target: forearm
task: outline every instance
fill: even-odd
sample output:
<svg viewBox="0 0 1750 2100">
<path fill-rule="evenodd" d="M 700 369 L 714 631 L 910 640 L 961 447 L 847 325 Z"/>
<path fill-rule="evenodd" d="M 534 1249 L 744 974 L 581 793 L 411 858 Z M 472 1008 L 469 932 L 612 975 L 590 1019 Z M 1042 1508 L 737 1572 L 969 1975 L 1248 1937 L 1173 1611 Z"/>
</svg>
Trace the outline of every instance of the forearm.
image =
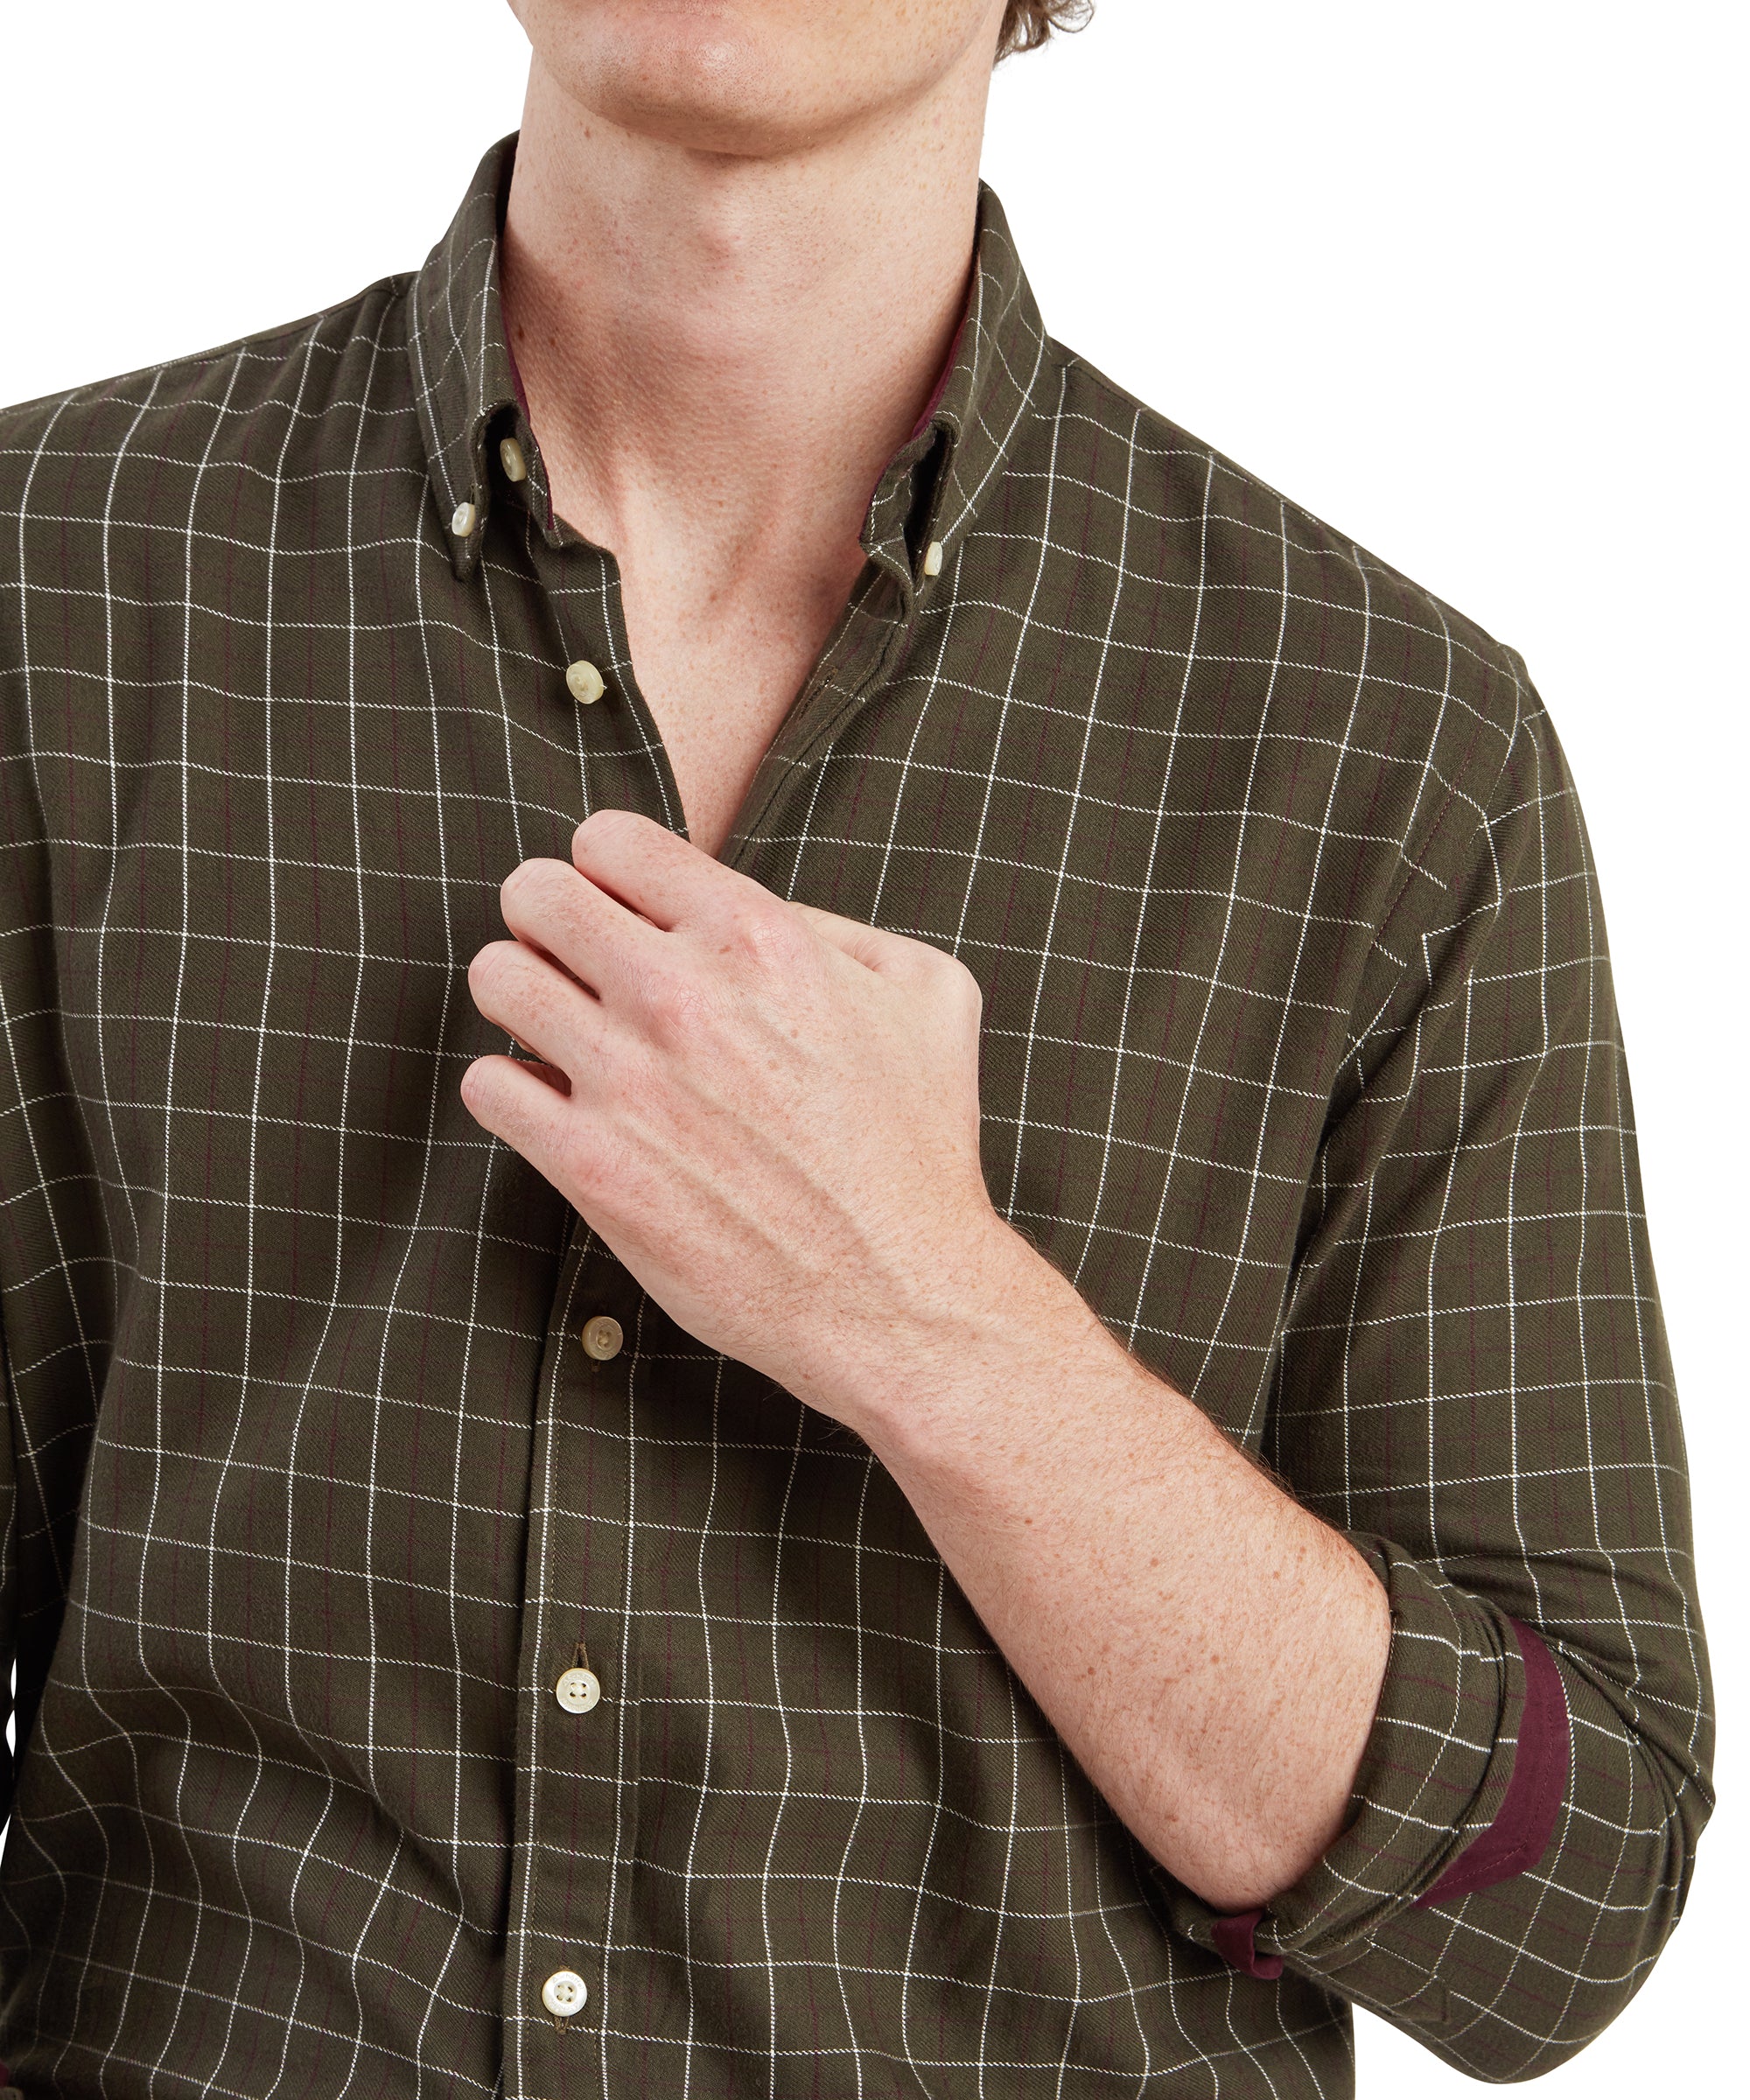
<svg viewBox="0 0 1750 2100">
<path fill-rule="evenodd" d="M 542 1168 L 677 1323 L 861 1433 L 886 1463 L 987 1628 L 1117 1814 L 1172 1874 L 1214 1904 L 1243 1909 L 1292 1883 L 1337 1833 L 1368 1731 L 1389 1644 L 1384 1593 L 1353 1549 L 1270 1482 L 1185 1399 L 1133 1364 L 1068 1284 L 994 1213 L 983 1176 L 977 1096 L 980 992 L 958 961 L 877 928 L 786 906 L 642 820 L 603 811 L 578 828 L 573 867 L 528 862 L 505 884 L 506 920 L 520 938 L 483 949 L 470 970 L 476 998 L 544 1068 L 484 1058 L 465 1075 L 465 1096 L 481 1120 Z"/>
<path fill-rule="evenodd" d="M 1522 871 L 1504 928 L 1459 896 L 1466 938 L 1495 943 L 1495 967 L 1448 943 L 1437 969 L 1465 988 L 1410 1031 L 1414 1110 L 1382 1079 L 1321 1146 L 1320 1192 L 1277 1343 L 1276 1448 L 1299 1494 L 1347 1527 L 1329 1531 L 1111 1340 L 1073 1289 L 991 1210 L 980 1146 L 978 987 L 956 960 L 875 928 L 787 905 L 643 820 L 605 810 L 578 829 L 574 866 L 529 862 L 505 886 L 514 941 L 483 949 L 470 975 L 481 1005 L 545 1066 L 481 1059 L 463 1082 L 473 1112 L 545 1172 L 677 1325 L 863 1434 L 905 1494 L 991 1634 L 1113 1809 L 1167 1872 L 1172 1923 L 1188 1940 L 1266 1981 L 1283 1964 L 1406 2025 L 1433 2048 L 1489 2076 L 1522 2076 L 1581 2041 L 1634 1985 L 1676 1915 L 1704 1811 L 1708 1716 L 1670 1374 L 1645 1294 L 1651 1263 L 1625 1168 L 1628 1124 L 1596 1062 L 1599 998 L 1584 972 L 1564 971 L 1564 1001 L 1524 999 L 1516 957 L 1550 958 L 1551 931 L 1585 934 L 1596 915 L 1548 918 L 1548 847 L 1534 765 L 1479 867 Z M 1522 1046 L 1479 1102 L 1471 1057 L 1440 1046 L 1444 1015 L 1462 1019 L 1462 1040 Z M 1522 1214 L 1516 1189 L 1559 1192 Z"/>
<path fill-rule="evenodd" d="M 1297 1505 L 1182 1396 L 1148 1374 L 1112 1340 L 1066 1280 L 1005 1228 L 997 1228 L 957 1305 L 920 1345 L 899 1338 L 869 1390 L 820 1396 L 866 1438 L 896 1480 L 990 1634 L 1115 1811 L 1163 1866 L 1218 1909 L 1249 1908 L 1295 1881 L 1337 1835 L 1372 1719 L 1390 1637 L 1385 1595 L 1371 1570 L 1340 1536 Z"/>
<path fill-rule="evenodd" d="M 1128 1358 L 1058 1273 L 1018 1242 L 987 1253 L 953 1293 L 933 1347 L 908 1354 L 899 1322 L 874 1393 L 847 1394 L 841 1404 L 895 1478 L 993 1638 L 1120 1819 L 1172 1876 L 1217 1914 L 1271 1908 L 1256 1953 L 1288 1961 L 1412 2030 L 1448 2061 L 1483 2077 L 1523 2076 L 1572 2051 L 1608 2022 L 1642 1978 L 1677 1915 L 1706 1802 L 1600 1684 L 1562 1665 L 1554 1716 L 1531 1713 L 1523 1652 L 1536 1634 L 1401 1549 L 1368 1542 L 1390 1570 L 1391 1598 L 1354 1547 L 1282 1492 L 1189 1402 Z M 1219 1947 L 1197 1905 L 1174 1904 L 1180 1929 Z"/>
</svg>

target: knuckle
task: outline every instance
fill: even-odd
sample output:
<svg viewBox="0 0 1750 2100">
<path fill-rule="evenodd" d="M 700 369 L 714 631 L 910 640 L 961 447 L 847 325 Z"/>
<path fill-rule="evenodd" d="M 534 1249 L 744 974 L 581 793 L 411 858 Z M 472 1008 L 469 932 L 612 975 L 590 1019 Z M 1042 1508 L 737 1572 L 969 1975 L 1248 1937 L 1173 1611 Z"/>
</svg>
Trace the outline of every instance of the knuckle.
<svg viewBox="0 0 1750 2100">
<path fill-rule="evenodd" d="M 795 915 L 779 906 L 758 904 L 743 906 L 736 914 L 733 928 L 735 944 L 746 957 L 762 968 L 780 971 L 794 967 L 804 952 L 803 928 Z"/>
<path fill-rule="evenodd" d="M 667 972 L 648 978 L 644 988 L 644 1004 L 649 1024 L 662 1040 L 671 1041 L 693 1034 L 708 1003 L 700 985 L 685 976 Z"/>
<path fill-rule="evenodd" d="M 606 1118 L 594 1116 L 578 1118 L 567 1130 L 564 1143 L 563 1170 L 571 1186 L 600 1201 L 614 1205 L 634 1171 L 631 1150 L 625 1138 Z"/>
<path fill-rule="evenodd" d="M 589 1120 L 578 1120 L 566 1131 L 561 1151 L 560 1168 L 569 1182 L 581 1190 L 599 1191 L 608 1179 L 608 1149 L 598 1129 Z"/>
<path fill-rule="evenodd" d="M 944 998 L 955 1004 L 960 1011 L 976 1019 L 982 1014 L 983 993 L 978 980 L 962 961 L 942 950 L 931 949 L 931 955 L 935 957 L 934 973 Z"/>
</svg>

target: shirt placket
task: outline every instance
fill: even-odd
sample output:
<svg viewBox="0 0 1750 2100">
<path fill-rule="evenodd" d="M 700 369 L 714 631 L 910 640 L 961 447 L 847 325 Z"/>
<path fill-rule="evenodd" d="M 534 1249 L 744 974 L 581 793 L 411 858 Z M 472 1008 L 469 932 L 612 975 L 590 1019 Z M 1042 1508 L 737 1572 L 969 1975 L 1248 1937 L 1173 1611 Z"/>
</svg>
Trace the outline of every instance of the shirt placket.
<svg viewBox="0 0 1750 2100">
<path fill-rule="evenodd" d="M 606 2090 L 604 2025 L 611 2017 L 616 1903 L 635 1850 L 638 1663 L 633 1540 L 634 1424 L 631 1400 L 644 1297 L 634 1280 L 580 1220 L 573 1229 L 545 1336 L 530 1488 L 514 1809 L 515 1852 L 506 1970 L 507 2090 L 513 2100 L 569 2100 Z"/>
<path fill-rule="evenodd" d="M 504 1983 L 507 2100 L 571 2100 L 607 2091 L 607 2045 L 618 1976 L 612 1950 L 635 1849 L 638 1751 L 634 1382 L 648 1300 L 634 1280 L 580 1218 L 575 1218 L 544 1333 L 529 1488 L 514 1813 L 514 1851 Z M 550 529 L 529 541 L 556 650 L 552 683 L 578 712 L 583 770 L 579 811 L 615 803 L 668 822 L 673 788 L 660 747 L 628 683 L 612 557 Z M 517 464 L 540 466 L 528 439 L 520 440 Z M 545 508 L 538 478 L 531 494 Z"/>
<path fill-rule="evenodd" d="M 514 1819 L 514 1850 L 504 1990 L 507 2100 L 610 2100 L 615 2000 L 640 1989 L 614 1940 L 624 1928 L 635 1859 L 638 1790 L 640 1570 L 637 1548 L 637 1387 L 642 1334 L 660 1319 L 634 1280 L 579 1218 L 572 1229 L 544 1336 L 530 1482 Z M 525 431 L 515 452 L 539 530 L 528 544 L 550 612 L 563 685 L 584 716 L 584 792 L 589 808 L 626 805 L 679 830 L 682 807 L 654 720 L 634 686 L 613 558 L 539 518 L 546 499 L 537 450 Z M 852 611 L 823 653 L 778 743 L 814 742 L 822 703 L 836 694 L 835 713 L 868 691 L 899 636 L 893 601 L 907 576 L 884 547 L 872 601 Z M 768 776 L 781 751 L 774 749 L 748 798 L 747 813 L 766 815 L 787 799 Z M 898 502 L 903 469 L 884 479 L 877 508 Z M 758 822 L 732 858 L 757 850 Z"/>
</svg>

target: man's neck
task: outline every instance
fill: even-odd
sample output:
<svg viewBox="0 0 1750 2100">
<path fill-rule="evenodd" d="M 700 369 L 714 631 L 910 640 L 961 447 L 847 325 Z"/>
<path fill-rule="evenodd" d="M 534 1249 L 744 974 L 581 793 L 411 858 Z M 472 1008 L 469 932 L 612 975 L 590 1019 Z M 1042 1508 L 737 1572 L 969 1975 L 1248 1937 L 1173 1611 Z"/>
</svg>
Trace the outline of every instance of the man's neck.
<svg viewBox="0 0 1750 2100">
<path fill-rule="evenodd" d="M 963 308 L 972 248 L 989 54 L 976 52 L 923 95 L 823 143 L 767 158 L 702 152 L 613 125 L 577 106 L 536 62 L 514 171 L 505 235 L 505 316 L 556 512 L 584 537 L 616 554 L 636 677 L 665 740 L 695 840 L 717 851 L 758 764 L 830 633 L 864 564 L 858 540 L 875 483 L 928 402 Z"/>
<path fill-rule="evenodd" d="M 856 532 L 878 475 L 926 403 L 961 314 L 971 250 L 986 71 L 963 66 L 920 100 L 847 136 L 771 158 L 703 152 L 620 129 L 576 106 L 537 63 L 530 85 L 506 228 L 505 296 L 508 324 L 559 511 L 588 536 L 616 548 L 648 529 L 651 510 L 703 552 L 744 537 L 772 552 L 774 533 L 804 544 Z"/>
</svg>

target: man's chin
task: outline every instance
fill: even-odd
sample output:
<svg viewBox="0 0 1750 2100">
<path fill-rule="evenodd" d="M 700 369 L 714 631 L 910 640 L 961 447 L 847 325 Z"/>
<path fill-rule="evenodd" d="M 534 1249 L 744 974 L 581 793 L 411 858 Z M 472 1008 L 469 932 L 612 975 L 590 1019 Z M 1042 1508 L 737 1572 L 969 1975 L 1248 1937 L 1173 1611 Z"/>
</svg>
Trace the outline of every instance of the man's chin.
<svg viewBox="0 0 1750 2100">
<path fill-rule="evenodd" d="M 524 18 L 536 46 L 537 69 L 544 69 L 573 105 L 621 130 L 704 153 L 752 158 L 804 152 L 867 125 L 935 88 L 962 59 L 969 24 L 954 17 L 932 37 L 877 35 L 859 15 L 827 35 L 816 10 L 786 10 L 772 4 L 677 7 L 607 2 L 578 9 L 530 8 Z"/>
<path fill-rule="evenodd" d="M 726 95 L 715 98 L 630 91 L 592 97 L 589 106 L 595 114 L 624 131 L 706 156 L 749 160 L 778 159 L 824 144 L 834 135 L 850 128 L 844 121 L 822 122 L 798 113 Z"/>
<path fill-rule="evenodd" d="M 769 28 L 757 36 L 719 21 L 685 26 L 665 16 L 639 34 L 635 27 L 611 36 L 591 35 L 586 51 L 545 54 L 571 100 L 618 129 L 704 152 L 758 158 L 803 150 L 856 122 L 860 109 L 839 109 L 805 66 L 790 66 Z"/>
</svg>

